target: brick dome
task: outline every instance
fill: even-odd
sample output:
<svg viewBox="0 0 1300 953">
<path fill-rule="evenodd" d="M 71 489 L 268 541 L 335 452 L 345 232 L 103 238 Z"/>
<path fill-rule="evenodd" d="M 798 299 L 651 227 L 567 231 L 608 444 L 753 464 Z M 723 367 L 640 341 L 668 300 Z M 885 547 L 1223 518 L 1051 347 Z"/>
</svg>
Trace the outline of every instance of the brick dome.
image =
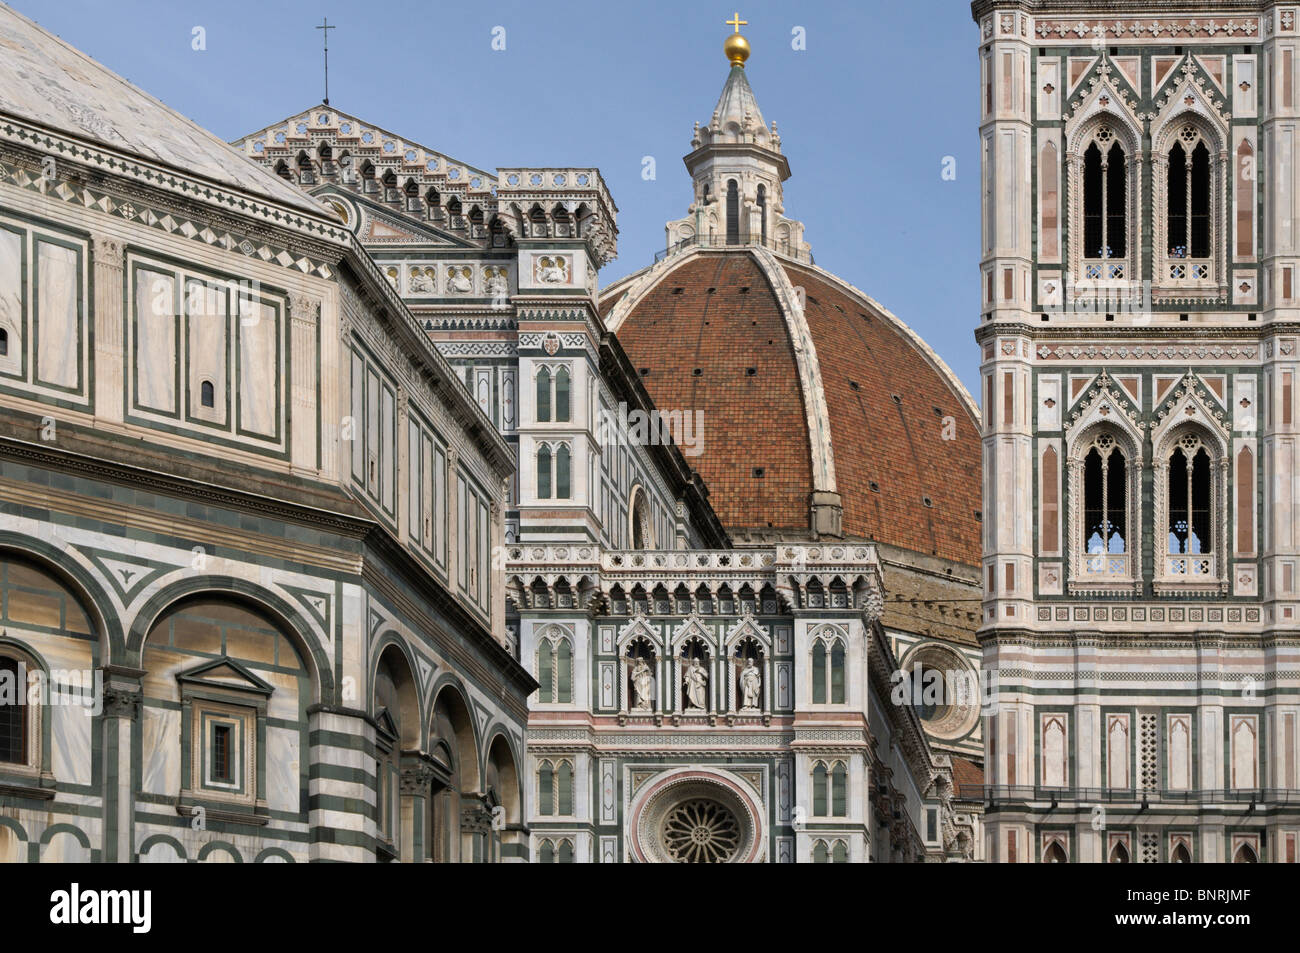
<svg viewBox="0 0 1300 953">
<path fill-rule="evenodd" d="M 867 539 L 971 565 L 980 564 L 980 442 L 974 401 L 943 361 L 899 319 L 861 292 L 826 272 L 753 244 L 723 249 L 691 248 L 611 285 L 602 295 L 601 311 L 660 410 L 701 411 L 703 416 L 702 455 L 689 459 L 707 483 L 712 504 L 734 539 L 808 536 L 810 531 Z"/>
</svg>

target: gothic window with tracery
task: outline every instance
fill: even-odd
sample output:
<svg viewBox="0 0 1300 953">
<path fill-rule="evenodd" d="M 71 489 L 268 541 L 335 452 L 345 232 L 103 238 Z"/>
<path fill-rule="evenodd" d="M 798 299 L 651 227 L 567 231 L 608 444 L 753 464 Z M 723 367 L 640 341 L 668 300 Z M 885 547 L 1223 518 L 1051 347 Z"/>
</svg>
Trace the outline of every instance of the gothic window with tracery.
<svg viewBox="0 0 1300 953">
<path fill-rule="evenodd" d="M 1110 433 L 1102 433 L 1096 437 L 1084 460 L 1084 547 L 1091 563 L 1094 557 L 1127 552 L 1127 460 Z"/>
<path fill-rule="evenodd" d="M 814 704 L 843 704 L 845 700 L 845 644 L 840 638 L 819 638 L 814 641 L 812 652 L 812 695 Z"/>
<path fill-rule="evenodd" d="M 565 759 L 554 761 L 547 759 L 539 763 L 537 794 L 537 814 L 544 816 L 571 816 L 573 812 L 574 768 L 572 761 Z"/>
<path fill-rule="evenodd" d="M 1183 436 L 1174 447 L 1169 459 L 1167 509 L 1168 552 L 1170 556 L 1211 554 L 1213 548 L 1211 520 L 1212 513 L 1211 462 L 1210 455 L 1197 434 L 1190 433 Z"/>
<path fill-rule="evenodd" d="M 816 761 L 813 767 L 813 815 L 819 817 L 847 817 L 848 772 L 846 764 L 841 760 L 829 764 L 823 761 Z"/>
<path fill-rule="evenodd" d="M 1103 425 L 1089 430 L 1074 441 L 1069 448 L 1069 543 L 1072 586 L 1137 586 L 1141 563 L 1138 543 L 1139 519 L 1137 509 L 1141 463 L 1134 439 L 1120 428 Z"/>
<path fill-rule="evenodd" d="M 1210 153 L 1197 127 L 1189 124 L 1184 127 L 1170 150 L 1167 174 L 1168 252 L 1171 259 L 1205 259 L 1210 257 Z"/>
<path fill-rule="evenodd" d="M 570 641 L 564 637 L 548 636 L 541 639 L 538 646 L 538 660 L 539 702 L 568 704 L 572 702 L 572 649 Z"/>
<path fill-rule="evenodd" d="M 1177 126 L 1157 149 L 1157 169 L 1154 177 L 1157 193 L 1155 203 L 1163 222 L 1156 235 L 1156 279 L 1164 283 L 1207 282 L 1216 277 L 1215 262 L 1223 250 L 1217 236 L 1221 218 L 1216 212 L 1222 189 L 1216 189 L 1216 179 L 1220 178 L 1219 149 L 1198 120 L 1189 120 Z M 1253 226 L 1246 220 L 1247 238 Z M 1240 199 L 1249 189 L 1238 189 Z"/>
<path fill-rule="evenodd" d="M 1083 176 L 1084 246 L 1082 255 L 1086 262 L 1099 262 L 1085 265 L 1085 277 L 1092 279 L 1125 279 L 1125 263 L 1127 256 L 1127 159 L 1123 148 L 1108 125 L 1099 126 L 1084 153 Z"/>
</svg>

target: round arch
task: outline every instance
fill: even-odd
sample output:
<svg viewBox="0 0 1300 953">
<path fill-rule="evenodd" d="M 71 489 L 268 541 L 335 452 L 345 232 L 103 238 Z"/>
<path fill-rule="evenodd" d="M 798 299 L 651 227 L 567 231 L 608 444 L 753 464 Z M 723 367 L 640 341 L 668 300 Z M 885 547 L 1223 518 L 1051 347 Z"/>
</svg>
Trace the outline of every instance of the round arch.
<svg viewBox="0 0 1300 953">
<path fill-rule="evenodd" d="M 141 843 L 136 855 L 138 860 L 143 860 L 153 847 L 159 844 L 167 845 L 174 851 L 179 862 L 183 863 L 188 862 L 187 854 L 181 842 L 170 835 L 158 833 L 149 836 Z"/>
<path fill-rule="evenodd" d="M 294 643 L 307 667 L 312 687 L 312 703 L 328 703 L 334 701 L 335 689 L 332 668 L 323 648 L 297 609 L 285 599 L 268 589 L 245 580 L 227 576 L 200 576 L 178 580 L 158 591 L 138 611 L 129 631 L 125 647 L 126 664 L 140 668 L 145 640 L 158 619 L 178 601 L 199 596 L 219 596 L 245 601 L 270 617 Z"/>
<path fill-rule="evenodd" d="M 523 776 L 519 765 L 523 763 L 519 752 L 504 725 L 496 722 L 487 732 L 488 741 L 485 748 L 484 765 L 485 790 L 494 774 L 501 788 L 496 792 L 500 803 L 505 809 L 507 823 L 521 823 L 523 818 Z"/>
<path fill-rule="evenodd" d="M 110 601 L 105 590 L 90 572 L 72 557 L 70 553 L 42 540 L 9 531 L 0 531 L 0 555 L 8 551 L 43 565 L 64 583 L 79 600 L 100 636 L 99 656 L 101 664 L 121 664 L 125 657 L 126 638 L 121 625 L 120 613 Z"/>
<path fill-rule="evenodd" d="M 242 854 L 232 845 L 225 841 L 213 840 L 205 844 L 198 853 L 196 858 L 196 862 L 205 862 L 209 856 L 218 851 L 224 852 L 231 857 L 233 863 L 243 863 Z"/>
<path fill-rule="evenodd" d="M 279 861 L 286 863 L 296 863 L 294 857 L 287 851 L 282 848 L 276 847 L 268 847 L 261 851 L 254 859 L 253 863 L 263 863 Z"/>
<path fill-rule="evenodd" d="M 462 792 L 480 791 L 484 759 L 480 749 L 468 692 L 460 678 L 452 673 L 445 673 L 434 685 L 430 696 L 432 700 L 429 709 L 429 750 L 439 739 L 436 722 L 440 712 L 446 715 L 454 736 L 457 759 L 456 769 L 459 774 Z"/>
<path fill-rule="evenodd" d="M 388 630 L 380 636 L 372 649 L 368 670 L 369 686 L 368 706 L 372 715 L 377 713 L 376 689 L 381 664 L 387 659 L 400 659 L 401 664 L 397 671 L 397 675 L 405 674 L 405 681 L 397 681 L 395 685 L 401 706 L 400 717 L 403 736 L 399 741 L 406 748 L 419 748 L 424 734 L 422 727 L 427 722 L 427 713 L 423 706 L 423 700 L 418 689 L 417 666 L 408 644 L 398 633 Z"/>
</svg>

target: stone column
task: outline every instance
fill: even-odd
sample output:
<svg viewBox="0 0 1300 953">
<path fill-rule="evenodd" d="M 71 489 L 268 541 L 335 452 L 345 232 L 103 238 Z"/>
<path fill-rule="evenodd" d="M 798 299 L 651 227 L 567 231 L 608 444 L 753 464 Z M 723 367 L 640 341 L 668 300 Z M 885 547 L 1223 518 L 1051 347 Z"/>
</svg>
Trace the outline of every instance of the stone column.
<svg viewBox="0 0 1300 953">
<path fill-rule="evenodd" d="M 374 836 L 367 830 L 374 825 L 366 816 L 366 807 L 375 807 L 375 790 L 363 765 L 367 763 L 367 750 L 373 751 L 374 731 L 363 711 L 314 704 L 308 709 L 311 765 L 320 775 L 311 779 L 309 790 L 310 860 L 361 863 L 374 861 Z"/>
<path fill-rule="evenodd" d="M 120 424 L 124 417 L 124 276 L 124 242 L 120 239 L 96 234 L 92 238 L 94 293 L 95 377 L 92 387 L 96 417 L 101 420 Z"/>
<path fill-rule="evenodd" d="M 133 819 L 134 815 L 133 766 L 138 753 L 133 750 L 134 727 L 142 697 L 140 681 L 145 671 L 109 664 L 102 669 L 102 712 L 100 720 L 103 757 L 103 845 L 102 858 L 105 862 L 131 863 L 134 855 Z"/>
<path fill-rule="evenodd" d="M 316 472 L 319 453 L 319 435 L 317 431 L 317 348 L 321 303 L 319 299 L 301 294 L 292 294 L 289 298 L 290 320 L 291 383 L 292 431 L 291 462 L 294 472 L 312 474 Z M 322 394 L 322 399 L 328 399 L 328 395 Z"/>
<path fill-rule="evenodd" d="M 431 861 L 433 855 L 429 827 L 431 787 L 435 772 L 426 755 L 419 752 L 402 752 L 400 759 L 400 855 L 404 861 L 415 863 Z"/>
</svg>

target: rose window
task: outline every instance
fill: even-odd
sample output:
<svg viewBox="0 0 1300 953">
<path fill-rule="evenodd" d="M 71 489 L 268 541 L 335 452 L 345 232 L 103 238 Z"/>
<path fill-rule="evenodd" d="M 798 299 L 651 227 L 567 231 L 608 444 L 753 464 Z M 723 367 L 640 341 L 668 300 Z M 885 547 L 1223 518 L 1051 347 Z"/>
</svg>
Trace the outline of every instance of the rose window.
<svg viewBox="0 0 1300 953">
<path fill-rule="evenodd" d="M 739 849 L 742 834 L 740 822 L 732 811 L 716 801 L 697 799 L 680 803 L 667 814 L 663 822 L 662 837 L 664 848 L 673 861 L 680 863 L 725 863 L 731 861 Z"/>
</svg>

